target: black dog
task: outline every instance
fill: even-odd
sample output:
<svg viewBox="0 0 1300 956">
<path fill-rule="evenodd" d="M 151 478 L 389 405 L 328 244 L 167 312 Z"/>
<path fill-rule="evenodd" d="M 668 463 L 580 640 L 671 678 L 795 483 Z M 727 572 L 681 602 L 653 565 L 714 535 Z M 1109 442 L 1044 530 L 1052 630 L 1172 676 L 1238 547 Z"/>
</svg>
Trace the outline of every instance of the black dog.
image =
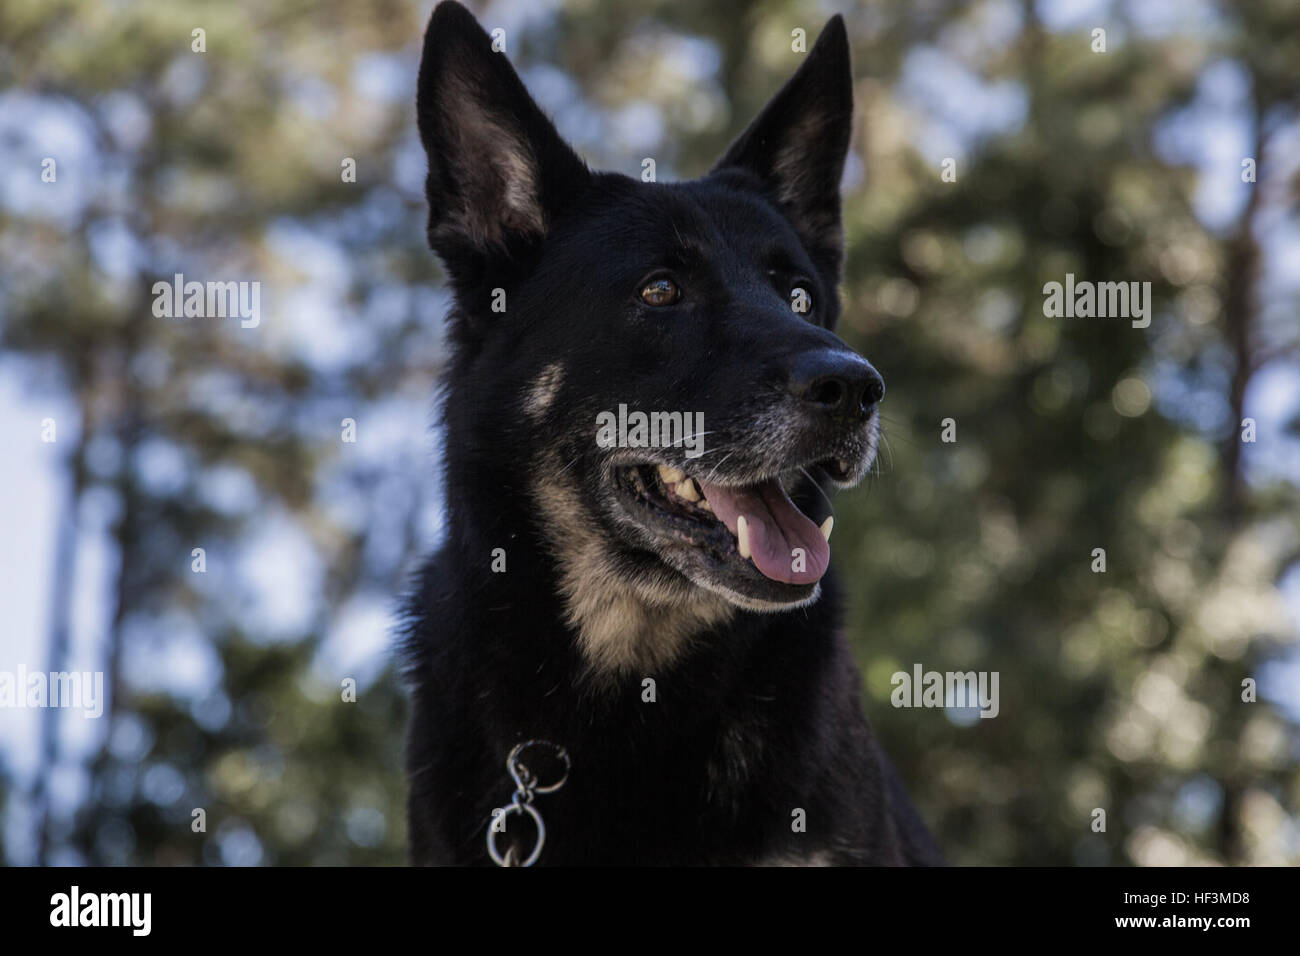
<svg viewBox="0 0 1300 956">
<path fill-rule="evenodd" d="M 838 595 L 829 572 L 829 485 L 852 486 L 864 477 L 875 454 L 882 378 L 835 335 L 842 242 L 838 188 L 851 129 L 851 75 L 844 23 L 833 18 L 798 71 L 704 179 L 663 185 L 588 170 L 534 103 L 509 63 L 463 6 L 438 5 L 427 30 L 419 79 L 417 120 L 428 157 L 429 242 L 445 264 L 455 295 L 445 399 L 448 538 L 417 580 L 407 638 L 414 710 L 409 745 L 411 846 L 415 863 L 488 864 L 494 854 L 506 863 L 592 864 L 938 863 L 941 859 L 859 709 L 860 678 L 838 629 Z M 528 740 L 513 769 L 507 774 L 507 754 Z"/>
</svg>

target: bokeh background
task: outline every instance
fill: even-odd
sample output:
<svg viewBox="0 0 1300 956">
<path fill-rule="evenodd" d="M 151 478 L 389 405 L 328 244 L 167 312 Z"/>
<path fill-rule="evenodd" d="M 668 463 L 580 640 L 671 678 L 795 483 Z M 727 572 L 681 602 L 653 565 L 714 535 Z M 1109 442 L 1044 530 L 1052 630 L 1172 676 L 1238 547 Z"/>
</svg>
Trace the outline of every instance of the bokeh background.
<svg viewBox="0 0 1300 956">
<path fill-rule="evenodd" d="M 505 28 L 508 52 L 539 101 L 592 164 L 636 175 L 652 156 L 661 180 L 699 175 L 799 62 L 790 31 L 817 33 L 831 12 L 845 13 L 855 56 L 857 127 L 845 181 L 848 243 L 843 334 L 885 373 L 887 451 L 870 486 L 840 497 L 833 554 L 850 596 L 849 631 L 864 672 L 866 709 L 954 863 L 1049 864 L 1300 863 L 1300 428 L 1300 6 L 1290 0 L 1008 0 L 823 3 L 810 0 L 502 0 L 473 7 L 488 28 Z M 423 157 L 413 124 L 414 83 L 428 0 L 261 0 L 257 2 L 4 0 L 0 23 L 0 670 L 104 670 L 112 696 L 101 720 L 62 710 L 0 710 L 0 858 L 12 863 L 378 864 L 404 861 L 403 696 L 391 652 L 396 594 L 442 532 L 434 381 L 443 362 L 446 291 L 424 240 Z M 929 669 L 999 671 L 1001 715 L 890 707 L 890 675 L 918 663 Z M 262 324 L 246 330 L 234 319 L 155 319 L 150 286 L 179 272 L 188 279 L 261 281 Z M 1091 281 L 1151 281 L 1153 321 L 1044 318 L 1042 285 L 1070 273 Z M 940 442 L 942 419 L 957 421 L 957 442 Z M 341 681 L 357 680 L 357 702 L 341 702 Z M 357 442 L 341 442 L 342 419 L 357 421 Z M 1107 572 L 1091 572 L 1095 547 L 1107 549 Z M 1256 420 L 1256 442 L 1241 442 L 1241 419 Z M 193 548 L 206 549 L 206 573 L 191 571 Z M 1092 832 L 1093 809 L 1107 810 L 1107 831 Z M 57 181 L 41 181 L 44 158 L 56 159 Z M 191 51 L 193 29 L 206 31 L 206 53 Z M 207 832 L 189 827 L 197 807 L 207 810 Z M 1242 701 L 1244 679 L 1257 681 L 1259 700 Z"/>
</svg>

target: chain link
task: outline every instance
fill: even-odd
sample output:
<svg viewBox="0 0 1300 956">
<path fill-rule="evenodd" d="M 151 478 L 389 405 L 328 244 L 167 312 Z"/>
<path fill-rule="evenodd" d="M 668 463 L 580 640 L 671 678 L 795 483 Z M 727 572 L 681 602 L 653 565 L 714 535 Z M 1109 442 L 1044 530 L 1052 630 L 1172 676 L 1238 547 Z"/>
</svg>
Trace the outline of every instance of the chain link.
<svg viewBox="0 0 1300 956">
<path fill-rule="evenodd" d="M 549 741 L 531 740 L 515 745 L 506 759 L 507 771 L 517 787 L 509 805 L 494 810 L 487 834 L 487 849 L 492 860 L 499 866 L 506 867 L 515 866 L 528 867 L 533 865 L 540 856 L 545 842 L 546 832 L 541 814 L 533 804 L 535 795 L 555 792 L 567 782 L 572 763 L 566 749 Z M 521 860 L 519 847 L 513 844 L 502 854 L 496 845 L 496 834 L 505 832 L 506 821 L 509 816 L 531 817 L 537 830 L 536 843 L 530 854 Z M 522 756 L 529 748 L 548 749 L 565 767 L 559 781 L 540 787 L 537 776 L 523 763 Z"/>
</svg>

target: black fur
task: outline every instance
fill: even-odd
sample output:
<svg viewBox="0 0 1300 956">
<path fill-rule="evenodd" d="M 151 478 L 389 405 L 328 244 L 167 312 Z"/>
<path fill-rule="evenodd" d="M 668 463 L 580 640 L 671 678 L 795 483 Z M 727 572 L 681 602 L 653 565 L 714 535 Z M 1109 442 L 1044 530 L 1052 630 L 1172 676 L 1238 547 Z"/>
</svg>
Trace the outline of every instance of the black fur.
<svg viewBox="0 0 1300 956">
<path fill-rule="evenodd" d="M 582 533 L 618 580 L 680 596 L 682 604 L 721 600 L 693 583 L 716 572 L 695 569 L 693 552 L 654 541 L 619 512 L 610 476 L 623 462 L 593 444 L 596 412 L 619 405 L 702 411 L 712 446 L 731 453 L 724 474 L 746 482 L 778 458 L 784 466 L 832 454 L 852 458 L 858 480 L 874 454 L 875 419 L 816 416 L 787 392 L 792 363 L 809 354 L 860 363 L 834 334 L 841 253 L 838 184 L 850 133 L 851 87 L 845 27 L 836 16 L 796 74 L 709 176 L 686 184 L 654 184 L 586 170 L 532 101 L 513 70 L 465 8 L 448 1 L 435 10 L 426 35 L 417 101 L 421 135 L 429 154 L 430 243 L 444 261 L 455 292 L 452 358 L 445 385 L 448 540 L 422 571 L 410 600 L 407 648 L 413 707 L 409 746 L 411 856 L 417 864 L 488 864 L 485 830 L 514 790 L 503 764 L 512 745 L 538 737 L 567 747 L 574 765 L 564 789 L 535 800 L 548 829 L 540 864 L 938 863 L 940 857 L 860 711 L 858 674 L 838 627 L 839 593 L 829 572 L 811 604 L 768 613 L 737 608 L 656 659 L 634 647 L 603 665 L 583 646 L 563 572 L 581 544 L 539 511 L 538 497 L 580 503 Z M 688 292 L 680 305 L 653 311 L 634 297 L 644 277 L 666 267 Z M 741 577 L 756 599 L 790 601 L 814 591 Z M 816 307 L 808 317 L 792 314 L 785 295 L 794 280 L 811 287 Z M 810 516 L 824 506 L 821 488 L 801 479 L 793 499 Z M 535 384 L 561 369 L 543 402 Z M 498 547 L 507 555 L 505 574 L 490 570 Z M 643 701 L 644 679 L 654 680 L 657 700 Z M 506 295 L 506 312 L 491 309 L 496 288 Z M 806 815 L 806 833 L 791 827 L 797 809 Z M 665 605 L 649 617 L 668 621 L 675 608 Z M 530 836 L 514 829 L 503 844 Z"/>
</svg>

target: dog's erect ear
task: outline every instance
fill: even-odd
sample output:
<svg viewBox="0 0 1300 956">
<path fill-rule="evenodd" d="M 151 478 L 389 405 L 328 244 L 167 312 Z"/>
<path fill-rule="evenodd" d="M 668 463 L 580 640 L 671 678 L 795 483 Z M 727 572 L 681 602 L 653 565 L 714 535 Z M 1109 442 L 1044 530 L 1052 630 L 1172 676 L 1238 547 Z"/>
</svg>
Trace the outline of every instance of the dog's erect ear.
<svg viewBox="0 0 1300 956">
<path fill-rule="evenodd" d="M 588 171 L 530 96 L 503 52 L 494 52 L 491 39 L 466 8 L 452 1 L 437 5 L 426 30 L 418 81 L 417 108 L 419 132 L 430 162 L 426 190 L 430 207 L 429 242 L 453 271 L 467 257 L 514 252 L 544 238 L 562 196 L 571 196 L 589 176 Z"/>
<path fill-rule="evenodd" d="M 714 172 L 738 167 L 756 175 L 796 228 L 811 254 L 838 270 L 843 248 L 839 187 L 852 128 L 852 80 L 848 40 L 842 17 L 836 14 L 827 24 L 803 63 L 714 167 Z"/>
</svg>

